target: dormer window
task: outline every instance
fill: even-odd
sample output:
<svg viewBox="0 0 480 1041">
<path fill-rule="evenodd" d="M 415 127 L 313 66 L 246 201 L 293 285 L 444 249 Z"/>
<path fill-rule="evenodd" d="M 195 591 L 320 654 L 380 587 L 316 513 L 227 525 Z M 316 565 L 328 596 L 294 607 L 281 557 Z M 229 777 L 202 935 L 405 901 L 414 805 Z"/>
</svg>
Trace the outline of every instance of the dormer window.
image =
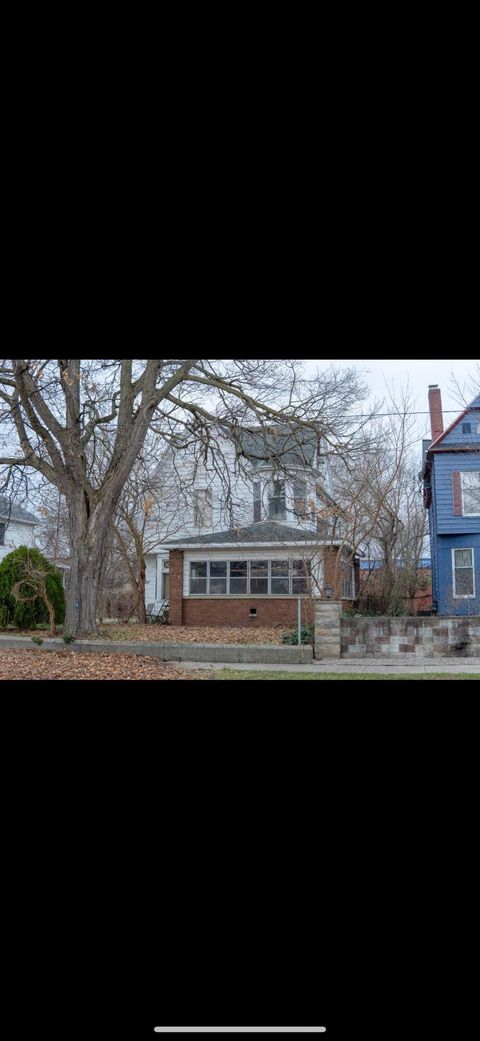
<svg viewBox="0 0 480 1041">
<path fill-rule="evenodd" d="M 467 434 L 471 434 L 471 423 L 469 422 L 465 422 L 463 423 L 462 424 L 462 433 Z"/>
<path fill-rule="evenodd" d="M 269 487 L 269 519 L 278 521 L 285 519 L 286 513 L 285 488 L 285 480 L 273 480 Z"/>
</svg>

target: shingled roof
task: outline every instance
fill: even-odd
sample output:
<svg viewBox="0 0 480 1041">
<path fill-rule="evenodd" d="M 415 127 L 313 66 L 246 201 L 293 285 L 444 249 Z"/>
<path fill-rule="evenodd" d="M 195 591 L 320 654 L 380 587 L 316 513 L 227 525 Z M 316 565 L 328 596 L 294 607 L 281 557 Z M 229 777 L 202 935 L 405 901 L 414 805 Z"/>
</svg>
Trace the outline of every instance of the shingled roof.
<svg viewBox="0 0 480 1041">
<path fill-rule="evenodd" d="M 241 448 L 246 458 L 257 465 L 275 462 L 280 466 L 296 465 L 298 466 L 313 465 L 317 446 L 317 434 L 311 429 L 284 430 L 272 428 L 242 429 L 240 436 Z"/>
<path fill-rule="evenodd" d="M 279 545 L 283 543 L 314 544 L 319 540 L 315 532 L 302 529 L 272 521 L 263 521 L 241 528 L 235 528 L 224 531 L 174 540 L 169 540 L 164 543 L 165 548 L 176 548 L 212 545 L 216 544 L 229 545 L 269 544 Z"/>
<path fill-rule="evenodd" d="M 21 507 L 11 503 L 4 497 L 0 496 L 0 521 L 6 521 L 10 520 L 16 522 L 31 524 L 38 524 L 39 522 L 38 518 Z"/>
</svg>

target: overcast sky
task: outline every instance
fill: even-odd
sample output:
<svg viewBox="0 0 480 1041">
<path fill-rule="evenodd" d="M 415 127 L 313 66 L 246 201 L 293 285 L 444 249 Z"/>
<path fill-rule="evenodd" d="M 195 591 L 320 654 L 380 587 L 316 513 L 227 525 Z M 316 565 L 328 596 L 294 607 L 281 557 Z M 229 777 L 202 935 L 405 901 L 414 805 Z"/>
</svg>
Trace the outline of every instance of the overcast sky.
<svg viewBox="0 0 480 1041">
<path fill-rule="evenodd" d="M 307 371 L 324 370 L 332 365 L 336 368 L 353 368 L 365 371 L 364 380 L 371 390 L 370 401 L 379 400 L 387 397 L 386 382 L 393 391 L 396 399 L 400 397 L 401 390 L 405 388 L 408 382 L 411 388 L 415 411 L 427 413 L 416 417 L 417 428 L 419 440 L 423 437 L 430 437 L 430 431 L 428 411 L 428 385 L 437 383 L 441 391 L 445 427 L 449 425 L 462 410 L 462 405 L 452 383 L 452 372 L 465 392 L 467 402 L 472 400 L 475 394 L 471 387 L 472 381 L 477 363 L 471 359 L 447 360 L 441 359 L 418 360 L 414 359 L 388 360 L 375 359 L 362 361 L 357 358 L 353 360 L 345 359 L 306 361 Z"/>
</svg>

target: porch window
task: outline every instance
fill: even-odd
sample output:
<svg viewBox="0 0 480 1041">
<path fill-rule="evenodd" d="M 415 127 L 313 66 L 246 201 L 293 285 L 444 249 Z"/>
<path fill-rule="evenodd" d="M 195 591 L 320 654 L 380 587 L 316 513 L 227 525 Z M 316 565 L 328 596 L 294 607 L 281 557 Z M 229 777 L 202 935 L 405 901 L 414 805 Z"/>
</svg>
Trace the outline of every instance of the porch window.
<svg viewBox="0 0 480 1041">
<path fill-rule="evenodd" d="M 290 591 L 289 586 L 289 564 L 288 560 L 271 560 L 271 594 L 276 595 L 284 594 L 288 595 Z"/>
<path fill-rule="evenodd" d="M 209 591 L 211 595 L 221 595 L 227 593 L 227 561 L 211 561 L 210 563 L 210 584 Z"/>
<path fill-rule="evenodd" d="M 470 598 L 475 596 L 474 563 L 474 548 L 467 548 L 465 549 L 452 549 L 453 567 L 453 594 L 454 598 Z"/>
<path fill-rule="evenodd" d="M 232 561 L 230 564 L 230 595 L 238 595 L 247 594 L 247 578 L 248 566 L 247 561 Z"/>
<path fill-rule="evenodd" d="M 276 520 L 284 520 L 286 515 L 285 490 L 285 480 L 275 480 L 271 482 L 269 490 L 269 519 Z"/>
<path fill-rule="evenodd" d="M 355 591 L 355 574 L 353 565 L 343 565 L 341 573 L 342 577 L 341 582 L 341 599 L 354 599 Z"/>
<path fill-rule="evenodd" d="M 207 594 L 207 562 L 191 562 L 190 569 L 190 594 Z"/>
<path fill-rule="evenodd" d="M 250 564 L 250 593 L 253 595 L 268 595 L 268 561 L 252 560 Z"/>
<path fill-rule="evenodd" d="M 472 472 L 462 472 L 461 476 L 463 507 L 463 516 L 480 516 L 480 471 L 474 471 Z"/>
<path fill-rule="evenodd" d="M 292 595 L 298 595 L 307 594 L 309 590 L 309 582 L 311 571 L 311 565 L 310 561 L 296 560 L 292 560 Z"/>
</svg>

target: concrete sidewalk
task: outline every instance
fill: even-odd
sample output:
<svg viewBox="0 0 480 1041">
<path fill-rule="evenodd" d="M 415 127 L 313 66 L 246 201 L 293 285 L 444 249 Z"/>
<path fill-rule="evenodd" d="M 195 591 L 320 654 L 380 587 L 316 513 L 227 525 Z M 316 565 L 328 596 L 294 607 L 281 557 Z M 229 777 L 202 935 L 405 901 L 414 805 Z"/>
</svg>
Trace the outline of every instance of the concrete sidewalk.
<svg viewBox="0 0 480 1041">
<path fill-rule="evenodd" d="M 431 658 L 419 658 L 414 662 L 402 664 L 395 661 L 379 663 L 378 659 L 362 659 L 353 660 L 338 659 L 327 662 L 314 662 L 310 664 L 288 664 L 232 663 L 183 661 L 180 666 L 185 669 L 221 669 L 267 672 L 276 671 L 296 674 L 303 673 L 312 673 L 320 676 L 324 673 L 347 674 L 374 673 L 380 675 L 395 674 L 399 675 L 445 673 L 454 678 L 457 673 L 480 674 L 480 659 L 471 659 L 436 661 L 434 665 Z"/>
</svg>

